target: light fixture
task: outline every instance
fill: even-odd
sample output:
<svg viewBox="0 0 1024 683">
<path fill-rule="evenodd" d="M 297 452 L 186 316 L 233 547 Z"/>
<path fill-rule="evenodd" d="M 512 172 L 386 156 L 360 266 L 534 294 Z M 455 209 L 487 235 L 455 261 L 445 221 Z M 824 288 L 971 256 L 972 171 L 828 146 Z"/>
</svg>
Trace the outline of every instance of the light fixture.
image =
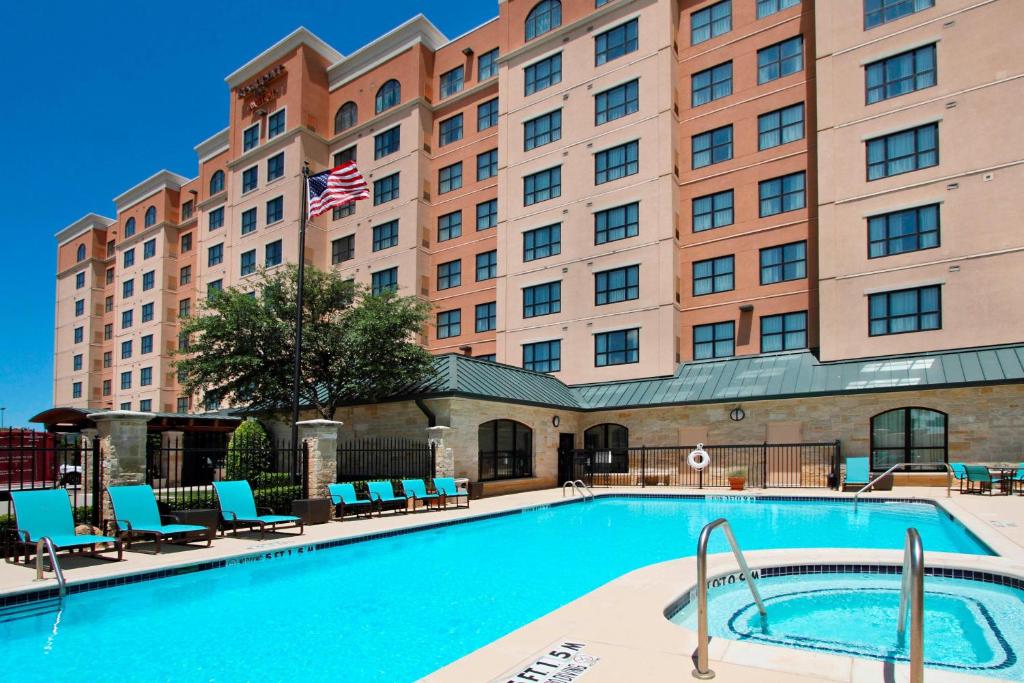
<svg viewBox="0 0 1024 683">
<path fill-rule="evenodd" d="M 554 427 L 558 427 L 560 424 L 560 418 L 557 414 L 552 417 L 552 423 Z"/>
<path fill-rule="evenodd" d="M 473 48 L 469 47 L 464 47 L 462 51 L 463 55 L 470 56 L 474 54 Z"/>
<path fill-rule="evenodd" d="M 753 311 L 753 307 L 754 308 L 752 304 L 743 304 L 739 306 L 739 310 L 742 312 L 749 312 Z"/>
<path fill-rule="evenodd" d="M 731 410 L 730 415 L 730 419 L 737 422 L 743 420 L 745 417 L 745 411 L 740 407 L 738 406 Z"/>
</svg>

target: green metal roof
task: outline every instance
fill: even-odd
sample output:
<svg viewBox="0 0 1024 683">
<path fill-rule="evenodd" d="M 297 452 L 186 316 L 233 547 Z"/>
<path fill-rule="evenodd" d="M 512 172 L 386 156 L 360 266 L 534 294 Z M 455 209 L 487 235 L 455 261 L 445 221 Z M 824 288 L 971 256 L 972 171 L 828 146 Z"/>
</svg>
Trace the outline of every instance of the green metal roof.
<svg viewBox="0 0 1024 683">
<path fill-rule="evenodd" d="M 426 397 L 433 395 L 460 395 L 513 402 L 579 408 L 572 389 L 551 375 L 527 370 L 517 367 L 455 354 L 435 356 L 433 373 L 422 382 L 408 390 L 408 394 Z"/>
</svg>

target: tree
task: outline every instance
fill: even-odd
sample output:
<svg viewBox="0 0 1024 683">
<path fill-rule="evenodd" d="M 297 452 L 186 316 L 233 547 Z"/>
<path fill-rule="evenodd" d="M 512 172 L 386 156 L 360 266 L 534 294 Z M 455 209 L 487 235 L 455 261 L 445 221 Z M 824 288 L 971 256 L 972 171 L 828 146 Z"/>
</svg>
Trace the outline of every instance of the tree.
<svg viewBox="0 0 1024 683">
<path fill-rule="evenodd" d="M 333 419 L 338 404 L 353 400 L 375 401 L 387 397 L 422 379 L 431 366 L 431 355 L 413 340 L 422 332 L 430 311 L 429 304 L 415 297 L 403 297 L 390 290 L 376 295 L 335 273 L 306 266 L 304 281 L 302 357 L 300 367 L 300 405 L 313 406 L 324 419 Z M 212 293 L 195 316 L 183 319 L 180 332 L 187 343 L 179 351 L 175 361 L 187 392 L 203 391 L 236 406 L 277 409 L 291 405 L 297 266 L 292 265 L 260 276 L 254 293 L 231 288 Z"/>
<path fill-rule="evenodd" d="M 269 470 L 272 458 L 272 451 L 270 439 L 264 427 L 256 420 L 252 418 L 248 418 L 240 424 L 232 434 L 229 441 L 225 467 L 227 480 L 245 479 L 256 482 L 260 475 Z"/>
</svg>

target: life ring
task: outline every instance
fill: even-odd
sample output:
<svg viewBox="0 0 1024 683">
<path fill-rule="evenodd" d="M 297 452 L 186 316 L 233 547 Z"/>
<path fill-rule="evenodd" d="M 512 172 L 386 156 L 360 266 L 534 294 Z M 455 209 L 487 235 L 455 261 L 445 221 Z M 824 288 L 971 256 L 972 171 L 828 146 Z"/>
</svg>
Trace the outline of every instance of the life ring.
<svg viewBox="0 0 1024 683">
<path fill-rule="evenodd" d="M 709 455 L 704 449 L 702 443 L 697 445 L 696 449 L 690 452 L 687 457 L 687 462 L 691 468 L 699 471 L 704 469 L 709 465 L 711 460 Z"/>
</svg>

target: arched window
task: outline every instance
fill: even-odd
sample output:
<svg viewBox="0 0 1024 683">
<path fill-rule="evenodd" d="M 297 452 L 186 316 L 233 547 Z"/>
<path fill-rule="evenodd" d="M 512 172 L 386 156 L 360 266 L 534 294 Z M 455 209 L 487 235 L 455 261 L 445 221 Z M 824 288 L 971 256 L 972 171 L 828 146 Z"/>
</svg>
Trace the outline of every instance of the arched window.
<svg viewBox="0 0 1024 683">
<path fill-rule="evenodd" d="M 626 427 L 618 424 L 608 423 L 604 423 L 588 428 L 584 433 L 584 448 L 595 451 L 593 458 L 593 473 L 629 472 L 629 460 L 628 443 L 629 433 Z"/>
<path fill-rule="evenodd" d="M 357 106 L 354 102 L 350 101 L 343 104 L 336 112 L 334 124 L 334 133 L 337 134 L 354 126 L 357 121 Z"/>
<path fill-rule="evenodd" d="M 156 223 L 156 210 L 154 206 L 149 206 L 145 213 L 144 226 L 148 228 Z"/>
<path fill-rule="evenodd" d="M 906 407 L 880 413 L 871 418 L 871 469 L 884 470 L 898 463 L 934 463 L 941 468 L 941 464 L 947 462 L 948 424 L 947 414 L 931 409 L 916 407 Z M 914 468 L 919 470 L 928 468 Z"/>
<path fill-rule="evenodd" d="M 79 262 L 84 260 L 86 256 L 86 248 L 84 244 L 77 246 L 76 259 Z"/>
<path fill-rule="evenodd" d="M 210 177 L 209 193 L 211 196 L 221 192 L 224 190 L 225 175 L 222 170 L 218 170 Z"/>
<path fill-rule="evenodd" d="M 125 224 L 124 235 L 125 239 L 134 235 L 136 230 L 136 222 L 134 217 L 129 217 Z"/>
<path fill-rule="evenodd" d="M 525 40 L 529 41 L 561 25 L 561 0 L 543 0 L 536 4 L 527 16 L 525 24 Z"/>
<path fill-rule="evenodd" d="M 494 420 L 480 425 L 478 431 L 479 465 L 478 479 L 482 481 L 531 477 L 533 473 L 532 464 L 533 457 L 532 442 L 532 430 L 526 425 L 510 420 Z"/>
<path fill-rule="evenodd" d="M 391 79 L 382 85 L 380 89 L 376 92 L 375 109 L 378 114 L 386 110 L 399 104 L 401 96 L 400 91 L 400 85 L 397 80 Z"/>
</svg>

